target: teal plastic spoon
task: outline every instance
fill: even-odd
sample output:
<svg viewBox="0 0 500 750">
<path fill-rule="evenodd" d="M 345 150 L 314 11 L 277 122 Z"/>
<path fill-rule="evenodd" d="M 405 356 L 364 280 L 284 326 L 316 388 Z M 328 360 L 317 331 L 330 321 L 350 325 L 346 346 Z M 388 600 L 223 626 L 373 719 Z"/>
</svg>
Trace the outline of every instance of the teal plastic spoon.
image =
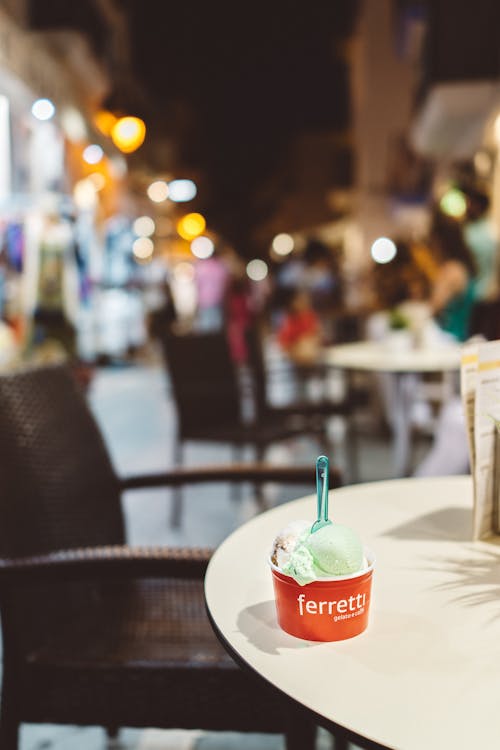
<svg viewBox="0 0 500 750">
<path fill-rule="evenodd" d="M 328 518 L 328 501 L 329 479 L 329 459 L 325 456 L 318 456 L 316 463 L 316 476 L 317 498 L 317 519 L 311 527 L 311 533 L 314 533 L 325 526 L 333 524 Z"/>
</svg>

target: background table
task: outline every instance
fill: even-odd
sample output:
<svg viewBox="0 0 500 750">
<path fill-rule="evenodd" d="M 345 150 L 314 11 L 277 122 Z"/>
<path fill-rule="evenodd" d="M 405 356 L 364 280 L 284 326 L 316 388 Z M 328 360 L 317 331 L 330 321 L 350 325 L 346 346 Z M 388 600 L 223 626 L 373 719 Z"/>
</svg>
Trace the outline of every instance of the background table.
<svg viewBox="0 0 500 750">
<path fill-rule="evenodd" d="M 394 350 L 382 342 L 359 342 L 328 347 L 323 356 L 325 365 L 351 371 L 366 371 L 376 373 L 391 373 L 394 377 L 394 392 L 391 396 L 391 406 L 393 441 L 393 467 L 396 478 L 409 474 L 411 431 L 410 415 L 415 393 L 414 375 L 426 373 L 444 373 L 456 371 L 460 368 L 461 347 L 448 341 L 439 347 L 411 349 L 404 351 Z"/>
<path fill-rule="evenodd" d="M 348 487 L 335 491 L 330 499 L 332 517 L 356 528 L 377 557 L 373 589 L 371 619 L 368 631 L 353 639 L 336 643 L 303 642 L 281 631 L 276 623 L 271 576 L 266 560 L 275 532 L 293 519 L 314 516 L 315 497 L 288 503 L 259 516 L 238 529 L 215 551 L 206 576 L 206 597 L 209 613 L 222 639 L 245 665 L 315 714 L 324 726 L 343 731 L 363 747 L 384 747 L 402 750 L 457 750 L 498 747 L 500 740 L 499 700 L 500 696 L 500 546 L 496 543 L 470 543 L 472 494 L 470 478 L 396 480 Z"/>
</svg>

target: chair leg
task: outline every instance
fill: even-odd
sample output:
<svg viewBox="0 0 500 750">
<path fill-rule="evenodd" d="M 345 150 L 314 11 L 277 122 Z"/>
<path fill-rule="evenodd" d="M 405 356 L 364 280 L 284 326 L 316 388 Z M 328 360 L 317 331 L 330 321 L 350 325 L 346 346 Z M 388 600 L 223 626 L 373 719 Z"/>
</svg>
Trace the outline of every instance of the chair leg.
<svg viewBox="0 0 500 750">
<path fill-rule="evenodd" d="M 342 735 L 343 736 L 334 736 L 334 750 L 348 750 L 349 746 L 349 742 L 346 737 Z"/>
<path fill-rule="evenodd" d="M 305 713 L 292 711 L 285 734 L 285 746 L 286 750 L 315 750 L 317 729 L 315 724 Z"/>
<path fill-rule="evenodd" d="M 346 418 L 345 442 L 346 450 L 346 461 L 349 479 L 351 484 L 359 482 L 359 465 L 358 458 L 359 452 L 358 447 L 358 437 L 355 425 L 353 423 L 354 415 L 350 414 Z"/>
<path fill-rule="evenodd" d="M 19 722 L 14 711 L 14 701 L 9 698 L 9 691 L 4 679 L 2 694 L 0 721 L 0 748 L 3 750 L 18 750 L 19 744 Z"/>
<path fill-rule="evenodd" d="M 242 491 L 241 483 L 233 483 L 231 487 L 231 499 L 233 502 L 237 502 L 241 501 L 241 495 L 242 497 L 241 489 Z M 242 446 L 233 443 L 232 449 L 232 453 L 233 463 L 241 463 L 242 450 Z"/>
<path fill-rule="evenodd" d="M 179 529 L 181 525 L 183 505 L 183 492 L 181 487 L 175 487 L 172 491 L 170 518 L 170 526 L 174 529 Z M 175 454 L 174 457 L 175 465 L 181 467 L 183 463 L 183 445 L 181 440 L 177 440 L 174 450 Z"/>
<path fill-rule="evenodd" d="M 264 491 L 262 483 L 254 484 L 255 499 L 258 507 L 260 511 L 268 510 L 268 504 L 266 500 Z M 255 445 L 255 449 L 256 461 L 259 463 L 263 462 L 267 446 L 258 443 Z"/>
</svg>

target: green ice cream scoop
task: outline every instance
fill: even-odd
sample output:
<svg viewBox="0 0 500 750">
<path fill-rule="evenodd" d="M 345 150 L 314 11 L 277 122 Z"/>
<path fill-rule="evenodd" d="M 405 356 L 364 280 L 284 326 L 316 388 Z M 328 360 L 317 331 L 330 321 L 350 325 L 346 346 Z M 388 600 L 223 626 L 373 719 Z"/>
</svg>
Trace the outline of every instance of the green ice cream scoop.
<svg viewBox="0 0 500 750">
<path fill-rule="evenodd" d="M 283 567 L 283 572 L 292 577 L 302 586 L 317 579 L 318 575 L 315 568 L 313 556 L 304 544 L 299 544 L 291 554 L 288 561 Z"/>
<path fill-rule="evenodd" d="M 355 531 L 348 527 L 335 523 L 324 527 L 309 535 L 305 543 L 313 558 L 315 564 L 323 574 L 334 576 L 345 575 L 359 571 L 363 564 L 363 548 L 362 543 Z"/>
</svg>

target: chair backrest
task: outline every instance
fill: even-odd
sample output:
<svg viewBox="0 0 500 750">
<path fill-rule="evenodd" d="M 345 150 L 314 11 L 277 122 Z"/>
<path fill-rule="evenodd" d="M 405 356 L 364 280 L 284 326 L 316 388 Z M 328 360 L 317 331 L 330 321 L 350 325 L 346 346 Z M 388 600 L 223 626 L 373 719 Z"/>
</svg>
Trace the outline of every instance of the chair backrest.
<svg viewBox="0 0 500 750">
<path fill-rule="evenodd" d="M 0 556 L 12 557 L 39 554 L 65 548 L 124 543 L 124 529 L 118 481 L 111 464 L 99 430 L 82 394 L 68 369 L 60 365 L 16 372 L 0 377 Z"/>
<path fill-rule="evenodd" d="M 476 302 L 472 310 L 469 328 L 469 336 L 478 335 L 482 335 L 488 340 L 497 340 L 500 336 L 500 300 L 497 299 L 489 301 L 480 301 Z"/>
<path fill-rule="evenodd" d="M 178 413 L 180 437 L 187 437 L 196 434 L 197 430 L 205 430 L 224 425 L 236 426 L 241 424 L 241 399 L 237 373 L 231 357 L 225 332 L 207 333 L 208 334 L 166 335 L 163 339 L 163 348 Z"/>
<path fill-rule="evenodd" d="M 267 380 L 266 367 L 263 348 L 263 334 L 261 325 L 258 323 L 248 329 L 246 336 L 247 349 L 248 355 L 248 367 L 252 383 L 253 393 L 256 413 L 257 417 L 261 417 L 265 416 L 269 409 L 267 393 Z"/>
</svg>

